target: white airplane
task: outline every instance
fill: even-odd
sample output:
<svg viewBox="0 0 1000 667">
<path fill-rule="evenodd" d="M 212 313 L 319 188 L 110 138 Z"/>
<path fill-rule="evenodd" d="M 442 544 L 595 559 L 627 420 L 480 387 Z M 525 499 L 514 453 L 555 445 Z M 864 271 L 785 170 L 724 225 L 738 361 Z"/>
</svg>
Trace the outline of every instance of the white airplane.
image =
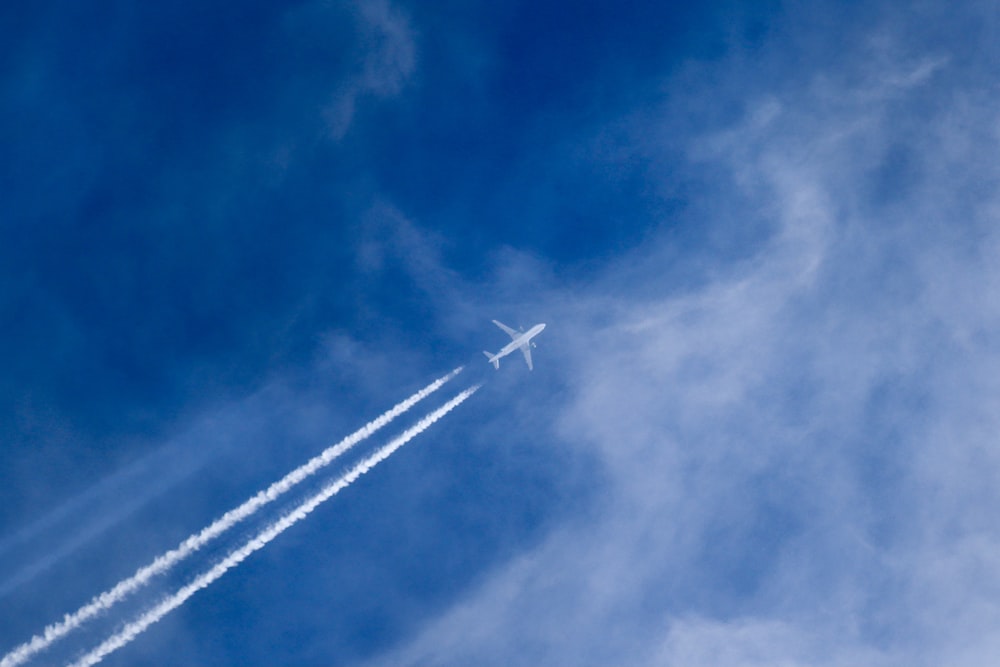
<svg viewBox="0 0 1000 667">
<path fill-rule="evenodd" d="M 507 326 L 496 320 L 492 320 L 494 324 L 504 331 L 513 339 L 495 355 L 484 350 L 484 353 L 489 361 L 497 370 L 499 367 L 499 360 L 520 347 L 530 371 L 533 369 L 530 348 L 537 346 L 531 339 L 539 334 L 547 326 L 543 323 L 537 324 L 527 332 L 515 330 Z"/>
</svg>

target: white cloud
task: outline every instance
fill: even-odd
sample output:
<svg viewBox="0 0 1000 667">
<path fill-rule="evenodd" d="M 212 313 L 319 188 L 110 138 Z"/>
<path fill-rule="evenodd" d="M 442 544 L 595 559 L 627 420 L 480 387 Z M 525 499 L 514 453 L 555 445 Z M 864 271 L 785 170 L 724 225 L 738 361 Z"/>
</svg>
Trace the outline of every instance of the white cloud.
<svg viewBox="0 0 1000 667">
<path fill-rule="evenodd" d="M 997 104 L 981 91 L 961 90 L 943 77 L 945 59 L 937 55 L 910 61 L 893 55 L 894 68 L 847 67 L 835 77 L 818 75 L 801 91 L 761 97 L 741 124 L 693 143 L 688 155 L 727 168 L 739 192 L 707 192 L 708 210 L 774 230 L 768 243 L 744 260 L 719 262 L 700 286 L 666 298 L 656 283 L 670 241 L 608 270 L 605 283 L 616 286 L 618 270 L 644 276 L 611 302 L 556 287 L 541 300 L 562 332 L 562 358 L 571 393 L 556 424 L 562 438 L 599 455 L 608 485 L 597 490 L 598 516 L 556 529 L 540 546 L 505 565 L 406 646 L 376 662 L 444 664 L 573 664 L 983 664 L 1000 649 L 990 629 L 1000 622 L 1000 492 L 996 433 L 1000 431 L 1000 232 L 997 225 Z M 608 308 L 606 324 L 594 326 L 594 312 Z"/>
<path fill-rule="evenodd" d="M 416 64 L 416 46 L 414 33 L 405 15 L 388 0 L 360 0 L 353 6 L 360 31 L 363 59 L 359 72 L 350 78 L 336 93 L 325 113 L 331 135 L 336 140 L 343 138 L 351 124 L 358 104 L 365 97 L 391 98 L 398 95 L 415 70 Z"/>
</svg>

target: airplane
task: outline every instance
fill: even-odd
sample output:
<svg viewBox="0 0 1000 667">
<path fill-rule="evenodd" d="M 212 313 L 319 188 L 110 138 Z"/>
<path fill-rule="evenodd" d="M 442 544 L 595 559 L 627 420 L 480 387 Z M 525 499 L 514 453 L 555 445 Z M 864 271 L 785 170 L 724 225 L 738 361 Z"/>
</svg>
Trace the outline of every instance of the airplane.
<svg viewBox="0 0 1000 667">
<path fill-rule="evenodd" d="M 539 334 L 546 327 L 544 323 L 536 324 L 527 332 L 515 330 L 496 320 L 492 320 L 494 324 L 508 334 L 512 340 L 495 355 L 485 351 L 484 352 L 488 360 L 495 368 L 499 370 L 499 360 L 519 348 L 523 354 L 529 370 L 533 370 L 530 348 L 537 346 L 531 339 Z"/>
</svg>

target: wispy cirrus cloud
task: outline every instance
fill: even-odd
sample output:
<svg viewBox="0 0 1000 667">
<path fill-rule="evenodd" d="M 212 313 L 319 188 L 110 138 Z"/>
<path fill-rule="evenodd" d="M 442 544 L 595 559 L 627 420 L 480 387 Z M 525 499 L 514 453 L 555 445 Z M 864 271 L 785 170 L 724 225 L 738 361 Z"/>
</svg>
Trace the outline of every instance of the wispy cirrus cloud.
<svg viewBox="0 0 1000 667">
<path fill-rule="evenodd" d="M 781 89 L 715 74 L 727 93 L 750 99 L 741 120 L 685 144 L 690 169 L 708 167 L 723 178 L 706 185 L 688 219 L 707 213 L 766 232 L 766 239 L 737 256 L 681 258 L 698 277 L 690 287 L 665 289 L 656 282 L 675 256 L 670 236 L 611 266 L 590 291 L 551 289 L 531 305 L 551 311 L 563 350 L 548 355 L 569 379 L 557 436 L 597 453 L 608 478 L 596 492 L 596 520 L 555 528 L 543 543 L 508 563 L 388 659 L 405 663 L 465 664 L 504 654 L 507 664 L 981 664 L 998 650 L 989 628 L 1000 619 L 1000 608 L 991 592 L 1000 582 L 997 474 L 1000 468 L 994 435 L 1000 427 L 1000 286 L 997 169 L 991 158 L 1000 146 L 994 95 L 952 79 L 948 57 L 878 35 L 837 67 Z M 648 138 L 664 134 L 682 104 L 664 108 L 662 123 L 646 112 L 633 134 L 648 141 L 635 151 L 656 156 Z M 718 103 L 718 87 L 697 91 Z"/>
<path fill-rule="evenodd" d="M 333 102 L 327 106 L 325 113 L 331 136 L 335 139 L 343 138 L 354 118 L 357 105 L 366 97 L 385 98 L 397 95 L 416 70 L 417 52 L 415 34 L 402 10 L 387 0 L 364 0 L 354 4 L 353 8 L 361 31 L 363 61 L 356 74 L 335 93 Z"/>
</svg>

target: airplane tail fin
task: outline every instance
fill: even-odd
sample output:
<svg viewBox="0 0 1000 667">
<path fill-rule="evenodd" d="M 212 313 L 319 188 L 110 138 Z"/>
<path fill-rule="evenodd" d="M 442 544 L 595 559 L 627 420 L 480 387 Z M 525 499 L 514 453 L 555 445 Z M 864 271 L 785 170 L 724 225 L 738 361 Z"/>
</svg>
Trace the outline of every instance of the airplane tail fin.
<svg viewBox="0 0 1000 667">
<path fill-rule="evenodd" d="M 499 370 L 499 359 L 494 357 L 492 354 L 484 350 L 483 353 L 487 358 L 489 362 L 493 365 L 495 369 Z"/>
</svg>

